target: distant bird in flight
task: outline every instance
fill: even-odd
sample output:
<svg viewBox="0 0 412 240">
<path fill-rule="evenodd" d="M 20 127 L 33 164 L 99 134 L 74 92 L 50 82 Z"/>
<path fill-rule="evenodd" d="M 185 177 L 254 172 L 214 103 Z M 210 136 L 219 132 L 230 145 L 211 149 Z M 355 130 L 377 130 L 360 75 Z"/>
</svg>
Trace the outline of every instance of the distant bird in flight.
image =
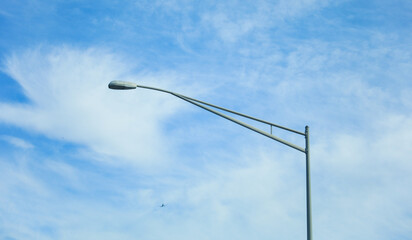
<svg viewBox="0 0 412 240">
<path fill-rule="evenodd" d="M 166 206 L 163 202 L 160 206 L 162 208 Z"/>
</svg>

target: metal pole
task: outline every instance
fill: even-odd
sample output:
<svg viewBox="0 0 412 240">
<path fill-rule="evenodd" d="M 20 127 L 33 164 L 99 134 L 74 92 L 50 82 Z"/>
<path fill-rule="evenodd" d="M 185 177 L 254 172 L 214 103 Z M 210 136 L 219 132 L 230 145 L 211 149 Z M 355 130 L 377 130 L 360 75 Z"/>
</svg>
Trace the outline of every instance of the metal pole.
<svg viewBox="0 0 412 240">
<path fill-rule="evenodd" d="M 305 128 L 306 150 L 305 148 L 306 160 L 306 199 L 307 207 L 306 205 L 307 211 L 307 240 L 312 240 L 312 224 L 311 203 L 311 193 L 310 172 L 310 158 L 309 137 L 309 128 L 307 125 Z"/>
</svg>

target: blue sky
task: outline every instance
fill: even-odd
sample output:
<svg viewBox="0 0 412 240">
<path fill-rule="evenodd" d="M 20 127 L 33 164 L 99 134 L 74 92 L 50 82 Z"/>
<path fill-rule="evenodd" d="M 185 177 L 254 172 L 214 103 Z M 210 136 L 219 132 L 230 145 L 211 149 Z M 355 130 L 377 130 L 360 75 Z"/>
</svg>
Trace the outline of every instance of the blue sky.
<svg viewBox="0 0 412 240">
<path fill-rule="evenodd" d="M 342 1 L 316 0 L 194 1 L 190 0 L 114 1 L 34 1 L 1 1 L 0 9 L 0 146 L 0 239 L 274 239 L 302 239 L 306 238 L 304 154 L 227 121 L 171 96 L 142 89 L 123 92 L 109 90 L 106 85 L 113 79 L 133 81 L 140 84 L 167 89 L 301 131 L 309 124 L 311 133 L 313 239 L 412 239 L 412 194 L 409 186 L 412 182 L 411 142 L 412 138 L 412 3 L 406 0 Z M 275 135 L 302 146 L 304 138 L 275 130 Z M 267 132 L 271 129 L 256 124 Z"/>
</svg>

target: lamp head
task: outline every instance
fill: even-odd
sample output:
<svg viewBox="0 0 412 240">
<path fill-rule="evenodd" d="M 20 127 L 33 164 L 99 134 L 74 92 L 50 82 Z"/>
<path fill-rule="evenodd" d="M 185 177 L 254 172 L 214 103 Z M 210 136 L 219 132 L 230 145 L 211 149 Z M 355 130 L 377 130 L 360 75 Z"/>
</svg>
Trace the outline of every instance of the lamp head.
<svg viewBox="0 0 412 240">
<path fill-rule="evenodd" d="M 111 81 L 108 86 L 110 89 L 121 90 L 123 90 L 136 89 L 137 85 L 137 84 L 130 82 L 114 80 L 115 81 Z"/>
</svg>

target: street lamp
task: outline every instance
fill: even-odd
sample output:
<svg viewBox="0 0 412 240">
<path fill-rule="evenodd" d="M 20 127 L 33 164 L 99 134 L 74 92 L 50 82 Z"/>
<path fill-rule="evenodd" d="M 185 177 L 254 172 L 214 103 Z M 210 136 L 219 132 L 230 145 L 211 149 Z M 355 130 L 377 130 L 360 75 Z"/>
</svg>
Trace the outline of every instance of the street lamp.
<svg viewBox="0 0 412 240">
<path fill-rule="evenodd" d="M 307 240 L 312 240 L 312 230 L 311 207 L 310 161 L 309 134 L 309 128 L 307 125 L 305 128 L 305 132 L 302 132 L 288 128 L 266 121 L 259 119 L 240 113 L 214 105 L 192 98 L 176 93 L 167 90 L 146 86 L 138 85 L 134 83 L 130 82 L 120 81 L 111 81 L 108 86 L 110 89 L 121 90 L 126 90 L 139 88 L 143 88 L 162 92 L 170 94 L 192 104 L 242 126 L 267 137 L 286 145 L 299 151 L 305 153 L 306 157 L 306 193 L 307 227 Z M 277 137 L 272 134 L 272 127 L 279 128 L 305 137 L 305 148 L 295 145 Z M 249 125 L 213 109 L 217 109 L 262 123 L 270 126 L 271 132 L 267 133 L 250 125 Z"/>
</svg>

